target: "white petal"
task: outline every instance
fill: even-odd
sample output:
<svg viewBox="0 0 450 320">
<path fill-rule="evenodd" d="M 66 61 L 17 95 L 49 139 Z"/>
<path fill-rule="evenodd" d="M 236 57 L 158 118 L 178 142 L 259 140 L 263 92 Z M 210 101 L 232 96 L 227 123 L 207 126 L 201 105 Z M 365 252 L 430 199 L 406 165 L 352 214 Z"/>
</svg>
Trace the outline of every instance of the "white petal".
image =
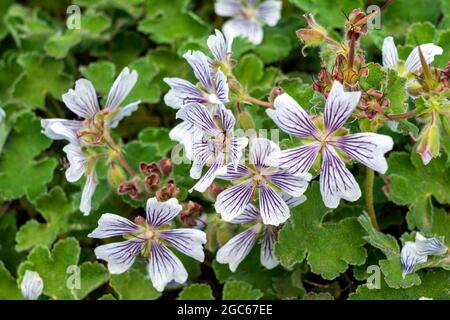
<svg viewBox="0 0 450 320">
<path fill-rule="evenodd" d="M 227 17 L 231 17 L 236 16 L 242 13 L 242 5 L 240 1 L 238 0 L 217 0 L 214 5 L 214 9 L 216 14 L 220 16 Z"/>
<path fill-rule="evenodd" d="M 91 173 L 91 174 L 87 175 L 85 185 L 82 193 L 80 205 L 80 211 L 84 213 L 84 215 L 89 215 L 89 214 L 91 210 L 91 201 L 97 185 L 95 174 L 95 172 Z"/>
<path fill-rule="evenodd" d="M 277 163 L 278 167 L 289 172 L 296 173 L 303 173 L 308 172 L 316 159 L 321 149 L 321 144 L 318 142 L 314 143 L 310 143 L 299 147 L 284 150 L 274 155 L 275 163 Z"/>
<path fill-rule="evenodd" d="M 219 153 L 214 161 L 207 171 L 193 187 L 193 188 L 188 191 L 190 191 L 195 190 L 199 192 L 205 192 L 207 188 L 211 185 L 213 181 L 216 177 L 218 173 L 218 171 L 224 164 L 224 157 L 223 153 Z"/>
<path fill-rule="evenodd" d="M 213 90 L 213 81 L 212 77 L 211 66 L 209 58 L 203 53 L 199 51 L 189 51 L 183 55 L 183 56 L 191 66 L 197 79 L 202 85 L 208 93 L 215 93 Z"/>
<path fill-rule="evenodd" d="M 42 279 L 38 273 L 34 271 L 26 270 L 26 271 L 22 280 L 21 284 L 21 288 L 22 294 L 25 300 L 37 300 L 41 294 L 42 294 L 44 285 Z"/>
<path fill-rule="evenodd" d="M 241 37 L 245 38 L 254 44 L 258 45 L 262 42 L 263 38 L 263 30 L 258 21 L 239 18 L 229 20 L 223 25 L 222 29 L 225 34 L 234 37 L 232 38 Z"/>
<path fill-rule="evenodd" d="M 263 138 L 256 138 L 251 141 L 250 150 L 250 163 L 256 167 L 260 169 L 269 168 L 267 167 L 273 166 L 276 161 L 276 155 L 279 154 L 280 150 L 279 146 L 273 142 L 267 139 Z"/>
<path fill-rule="evenodd" d="M 246 181 L 226 189 L 219 194 L 216 200 L 215 207 L 217 213 L 221 214 L 222 219 L 226 221 L 231 221 L 241 214 L 242 214 L 244 210 L 249 202 L 255 188 L 252 181 Z"/>
<path fill-rule="evenodd" d="M 243 178 L 250 175 L 251 171 L 245 166 L 239 163 L 236 167 L 233 163 L 223 167 L 218 171 L 217 178 L 231 181 Z"/>
<path fill-rule="evenodd" d="M 259 198 L 260 209 L 262 220 L 265 225 L 272 225 L 277 226 L 285 222 L 290 216 L 290 211 L 288 206 L 278 194 L 267 185 L 260 185 L 259 187 L 260 191 Z"/>
<path fill-rule="evenodd" d="M 206 103 L 207 101 L 204 92 L 189 82 L 183 79 L 177 78 L 164 78 L 163 80 L 169 85 L 171 89 L 169 91 L 164 97 L 164 101 L 166 105 L 175 109 L 179 109 L 191 103 L 197 102 L 200 103 Z"/>
<path fill-rule="evenodd" d="M 410 241 L 406 242 L 401 251 L 401 260 L 403 277 L 404 277 L 408 274 L 413 272 L 416 265 L 427 261 L 427 255 L 421 255 L 417 253 L 416 246 L 414 242 L 408 242 Z"/>
<path fill-rule="evenodd" d="M 435 55 L 442 55 L 443 51 L 442 48 L 431 43 L 420 45 L 420 47 L 427 64 L 431 64 L 434 60 Z M 415 47 L 408 57 L 406 61 L 406 72 L 412 72 L 416 71 L 421 68 L 420 58 L 419 54 L 418 47 Z"/>
<path fill-rule="evenodd" d="M 324 121 L 325 127 L 329 133 L 333 132 L 340 128 L 347 120 L 351 115 L 353 111 L 358 104 L 361 96 L 361 91 L 349 92 L 344 92 L 342 84 L 338 81 L 334 81 L 332 88 L 326 101 L 324 116 Z"/>
<path fill-rule="evenodd" d="M 145 244 L 145 240 L 134 238 L 133 239 L 125 241 L 107 244 L 99 246 L 94 250 L 97 259 L 100 259 L 106 261 L 108 265 L 108 269 L 111 274 L 120 274 L 125 272 L 131 267 L 134 262 L 137 255 L 139 255 Z"/>
<path fill-rule="evenodd" d="M 79 145 L 69 144 L 64 147 L 63 150 L 66 154 L 70 165 L 67 169 L 65 173 L 67 180 L 72 183 L 77 181 L 84 175 L 86 168 L 88 160 L 81 149 Z"/>
<path fill-rule="evenodd" d="M 108 126 L 111 128 L 116 128 L 121 120 L 126 117 L 130 116 L 133 112 L 137 110 L 141 101 L 135 101 L 119 109 L 117 113 L 110 121 Z"/>
<path fill-rule="evenodd" d="M 416 234 L 415 243 L 418 254 L 425 255 L 440 255 L 448 251 L 445 245 L 437 238 L 426 238 L 419 233 L 417 232 Z"/>
<path fill-rule="evenodd" d="M 393 141 L 390 136 L 373 133 L 361 133 L 357 134 L 352 134 L 336 139 L 335 145 L 352 158 L 358 161 L 368 167 L 382 174 L 383 174 L 387 171 L 388 167 L 384 154 L 393 149 Z"/>
<path fill-rule="evenodd" d="M 67 93 L 63 94 L 62 99 L 65 104 L 69 109 L 80 117 L 85 119 L 93 117 L 99 110 L 98 99 L 94 88 L 92 84 L 89 80 L 84 79 L 80 79 L 75 82 L 75 90 L 71 89 Z"/>
<path fill-rule="evenodd" d="M 261 226 L 258 224 L 237 235 L 231 239 L 222 247 L 218 251 L 216 257 L 216 261 L 222 264 L 229 264 L 229 267 L 232 272 L 235 272 L 238 266 L 242 261 L 249 253 L 255 244 L 261 229 Z"/>
<path fill-rule="evenodd" d="M 174 127 L 169 133 L 170 139 L 178 142 L 184 146 L 185 153 L 186 158 L 192 160 L 193 158 L 193 154 L 194 142 L 202 138 L 203 132 L 201 129 L 188 122 L 184 121 Z"/>
<path fill-rule="evenodd" d="M 284 192 L 289 194 L 294 197 L 299 197 L 307 190 L 308 184 L 312 177 L 310 173 L 299 173 L 295 174 L 289 173 L 286 171 L 280 170 L 277 172 L 269 175 L 265 175 L 265 177 L 278 187 Z"/>
<path fill-rule="evenodd" d="M 258 8 L 256 13 L 257 15 L 266 25 L 271 26 L 275 26 L 280 19 L 281 17 L 281 13 L 282 1 L 268 0 L 261 3 L 261 4 Z"/>
<path fill-rule="evenodd" d="M 385 38 L 383 43 L 382 50 L 382 56 L 383 66 L 387 68 L 393 68 L 397 65 L 398 61 L 398 54 L 397 49 L 395 45 L 393 37 L 390 36 Z"/>
<path fill-rule="evenodd" d="M 248 204 L 244 210 L 243 213 L 238 216 L 231 221 L 230 222 L 234 224 L 244 224 L 254 222 L 259 219 L 261 215 L 260 214 L 259 210 L 253 205 L 252 204 Z"/>
<path fill-rule="evenodd" d="M 151 245 L 151 253 L 149 259 L 148 270 L 151 281 L 156 290 L 162 292 L 167 284 L 173 280 L 180 284 L 186 282 L 188 275 L 186 270 L 181 262 L 168 248 L 157 242 L 153 241 Z"/>
<path fill-rule="evenodd" d="M 307 200 L 306 196 L 303 195 L 299 197 L 293 197 L 290 195 L 286 193 L 282 193 L 281 196 L 283 200 L 288 206 L 289 208 L 293 208 L 303 203 Z"/>
<path fill-rule="evenodd" d="M 181 252 L 203 263 L 205 257 L 204 252 L 203 244 L 207 243 L 206 242 L 206 233 L 200 230 L 184 228 L 168 230 L 159 231 L 162 238 L 172 246 Z"/>
<path fill-rule="evenodd" d="M 41 125 L 43 129 L 43 134 L 44 134 L 51 139 L 56 140 L 68 140 L 72 144 L 79 144 L 79 140 L 76 132 L 84 127 L 81 121 L 60 119 L 41 119 Z"/>
<path fill-rule="evenodd" d="M 138 78 L 138 73 L 134 70 L 130 71 L 128 67 L 125 67 L 116 79 L 111 88 L 107 99 L 106 106 L 109 110 L 113 110 L 120 105 L 127 96 L 134 86 Z"/>
<path fill-rule="evenodd" d="M 88 237 L 100 239 L 112 237 L 125 235 L 135 233 L 144 229 L 142 227 L 127 219 L 118 215 L 109 213 L 104 213 L 100 218 L 98 222 L 98 227 L 89 234 L 88 233 Z"/>
<path fill-rule="evenodd" d="M 212 95 L 218 99 L 214 101 L 212 99 L 208 99 L 210 100 L 209 102 L 214 104 L 223 103 L 223 104 L 229 102 L 228 96 L 229 94 L 229 87 L 227 82 L 227 78 L 221 70 L 219 68 L 216 73 L 214 80 L 214 95 Z"/>
<path fill-rule="evenodd" d="M 358 184 L 350 171 L 346 168 L 344 163 L 332 148 L 328 146 L 323 149 L 323 159 L 320 176 L 320 189 L 325 206 L 329 208 L 336 208 L 339 204 L 340 198 L 350 201 L 355 201 L 361 197 L 361 191 Z"/>
<path fill-rule="evenodd" d="M 275 255 L 275 251 L 276 235 L 272 228 L 266 228 L 264 234 L 261 244 L 261 248 L 260 263 L 268 269 L 272 269 L 279 265 L 279 261 Z"/>
<path fill-rule="evenodd" d="M 167 223 L 177 216 L 179 212 L 183 209 L 176 198 L 172 198 L 164 202 L 159 202 L 155 197 L 147 199 L 146 210 L 146 218 L 147 222 L 150 226 L 157 227 Z"/>
<path fill-rule="evenodd" d="M 206 107 L 202 105 L 197 103 L 193 103 L 186 106 L 179 110 L 176 115 L 177 119 L 181 119 L 199 128 L 203 131 L 208 133 L 213 136 L 217 136 L 220 132 L 209 111 Z"/>
<path fill-rule="evenodd" d="M 276 98 L 274 102 L 274 109 L 267 109 L 266 112 L 268 116 L 272 118 L 279 128 L 289 134 L 300 137 L 311 138 L 315 136 L 318 132 L 317 128 L 312 122 L 308 114 L 292 97 L 285 93 L 283 93 Z"/>
<path fill-rule="evenodd" d="M 215 29 L 215 35 L 211 35 L 208 37 L 207 44 L 216 61 L 227 62 L 230 55 L 231 55 L 231 51 L 233 38 L 231 37 L 225 37 L 219 29 Z"/>
</svg>

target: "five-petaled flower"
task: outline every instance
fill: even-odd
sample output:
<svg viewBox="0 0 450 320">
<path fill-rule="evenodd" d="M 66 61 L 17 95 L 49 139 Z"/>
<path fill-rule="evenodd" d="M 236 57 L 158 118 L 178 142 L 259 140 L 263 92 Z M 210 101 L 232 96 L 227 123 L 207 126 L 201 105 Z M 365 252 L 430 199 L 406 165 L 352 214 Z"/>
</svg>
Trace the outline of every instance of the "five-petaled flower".
<svg viewBox="0 0 450 320">
<path fill-rule="evenodd" d="M 260 263 L 269 270 L 275 267 L 280 263 L 274 252 L 278 229 L 270 225 L 261 225 L 261 213 L 253 204 L 248 204 L 243 213 L 229 222 L 236 224 L 254 224 L 250 227 L 233 237 L 223 246 L 218 251 L 216 257 L 217 262 L 224 264 L 229 264 L 230 271 L 234 272 L 240 264 L 250 252 L 259 238 L 261 246 L 260 257 Z M 303 196 L 296 198 L 291 197 L 285 194 L 284 198 L 289 207 L 293 207 L 305 201 L 307 197 Z"/>
<path fill-rule="evenodd" d="M 41 294 L 42 294 L 44 285 L 42 279 L 38 273 L 34 271 L 26 270 L 21 283 L 21 291 L 23 296 L 25 300 L 37 300 Z"/>
<path fill-rule="evenodd" d="M 290 216 L 290 211 L 286 202 L 283 198 L 283 192 L 293 197 L 298 197 L 302 196 L 306 189 L 311 176 L 309 173 L 300 173 L 292 174 L 282 169 L 277 168 L 274 164 L 273 158 L 280 150 L 278 146 L 270 140 L 263 138 L 254 138 L 250 146 L 250 157 L 248 165 L 239 164 L 237 166 L 230 164 L 220 169 L 218 174 L 218 178 L 227 180 L 237 183 L 219 194 L 216 200 L 215 209 L 225 221 L 232 221 L 241 215 L 253 198 L 258 198 L 260 212 L 262 220 L 265 225 L 272 225 L 277 226 L 286 221 Z"/>
<path fill-rule="evenodd" d="M 168 229 L 167 225 L 179 214 L 182 209 L 176 198 L 172 198 L 165 202 L 158 202 L 156 198 L 151 198 L 147 200 L 146 211 L 146 218 L 136 219 L 136 223 L 118 215 L 107 213 L 102 215 L 95 230 L 87 236 L 102 239 L 111 237 L 122 236 L 129 240 L 99 246 L 94 250 L 97 258 L 107 261 L 110 274 L 122 274 L 131 267 L 138 255 L 143 255 L 148 261 L 148 272 L 154 287 L 159 291 L 163 291 L 166 285 L 173 280 L 178 283 L 184 283 L 187 279 L 187 272 L 180 260 L 167 246 L 169 245 L 181 252 L 201 262 L 204 260 L 203 244 L 206 243 L 206 235 L 203 231 L 188 228 Z"/>
<path fill-rule="evenodd" d="M 260 44 L 263 39 L 262 25 L 275 26 L 281 17 L 281 12 L 282 2 L 275 0 L 268 0 L 261 2 L 257 0 L 217 0 L 215 4 L 215 11 L 217 15 L 225 17 L 233 17 L 223 25 L 223 32 L 234 37 L 242 37 L 246 38 L 251 42 L 255 44 Z"/>
<path fill-rule="evenodd" d="M 402 75 L 407 75 L 420 69 L 421 67 L 419 52 L 418 47 L 415 47 L 408 57 L 405 63 L 399 61 L 398 53 L 393 37 L 390 36 L 385 38 L 383 43 L 382 50 L 382 56 L 383 66 L 390 69 L 395 69 Z M 430 64 L 433 62 L 435 55 L 440 55 L 444 52 L 442 48 L 431 43 L 420 45 L 421 50 L 427 63 Z"/>
<path fill-rule="evenodd" d="M 361 195 L 361 191 L 357 182 L 351 173 L 346 167 L 342 158 L 345 156 L 355 160 L 380 173 L 385 173 L 387 169 L 387 164 L 384 154 L 393 148 L 393 140 L 389 136 L 373 133 L 367 133 L 348 134 L 342 127 L 352 113 L 359 101 L 362 92 L 344 92 L 342 84 L 335 81 L 326 102 L 323 117 L 318 117 L 313 120 L 301 106 L 297 104 L 295 100 L 287 94 L 283 94 L 277 97 L 274 102 L 274 109 L 267 109 L 267 113 L 282 130 L 291 135 L 304 139 L 304 144 L 298 147 L 281 151 L 275 158 L 280 168 L 293 173 L 308 172 L 320 154 L 321 155 L 320 188 L 325 205 L 330 208 L 336 208 L 341 198 L 350 201 L 356 201 Z"/>
<path fill-rule="evenodd" d="M 217 175 L 218 171 L 227 164 L 231 163 L 234 168 L 237 168 L 238 163 L 248 142 L 246 137 L 237 138 L 233 137 L 233 131 L 235 123 L 235 119 L 231 111 L 227 109 L 222 105 L 218 105 L 215 109 L 213 117 L 207 108 L 200 104 L 191 104 L 178 111 L 177 118 L 183 119 L 185 123 L 192 125 L 200 135 L 193 137 L 192 146 L 192 151 L 193 163 L 190 172 L 191 177 L 195 179 L 200 179 L 191 190 L 196 190 L 203 193 L 211 184 Z M 208 171 L 201 178 L 202 170 L 205 165 L 209 166 Z"/>
<path fill-rule="evenodd" d="M 416 265 L 427 262 L 428 256 L 433 255 L 441 255 L 447 252 L 447 247 L 437 238 L 426 238 L 421 234 L 417 232 L 415 238 L 415 242 L 407 241 L 403 247 L 401 251 L 401 258 L 403 277 L 412 272 L 413 272 Z"/>
</svg>

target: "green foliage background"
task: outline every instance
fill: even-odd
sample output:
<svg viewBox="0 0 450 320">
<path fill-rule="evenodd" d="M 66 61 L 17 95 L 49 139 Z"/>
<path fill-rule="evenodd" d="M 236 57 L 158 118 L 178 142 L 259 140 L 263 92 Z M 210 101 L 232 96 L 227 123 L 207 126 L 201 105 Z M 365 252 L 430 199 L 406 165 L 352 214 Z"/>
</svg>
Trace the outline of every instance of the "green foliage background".
<svg viewBox="0 0 450 320">
<path fill-rule="evenodd" d="M 115 132 L 124 141 L 126 157 L 135 168 L 140 161 L 153 162 L 169 155 L 174 143 L 169 140 L 168 133 L 175 123 L 175 111 L 164 105 L 162 98 L 168 87 L 161 78 L 172 76 L 193 80 L 193 74 L 181 55 L 189 49 L 206 50 L 206 38 L 225 21 L 214 14 L 213 0 L 126 0 L 22 1 L 2 0 L 0 4 L 0 105 L 8 115 L 0 126 L 0 299 L 22 299 L 18 284 L 26 269 L 36 270 L 44 280 L 44 298 L 61 299 L 251 299 L 270 298 L 331 299 L 417 299 L 424 296 L 436 299 L 450 299 L 450 262 L 430 259 L 426 268 L 402 278 L 399 256 L 401 243 L 412 238 L 412 230 L 445 237 L 446 246 L 450 246 L 450 169 L 449 165 L 450 141 L 443 141 L 445 152 L 425 168 L 411 150 L 414 142 L 409 136 L 384 132 L 393 136 L 397 149 L 389 155 L 389 173 L 376 179 L 375 201 L 382 232 L 375 231 L 363 214 L 364 198 L 331 211 L 323 206 L 316 181 L 307 191 L 308 201 L 291 211 L 292 217 L 281 232 L 276 252 L 283 265 L 268 271 L 259 264 L 259 248 L 255 248 L 234 274 L 213 260 L 213 252 L 207 253 L 207 260 L 203 265 L 183 257 L 190 276 L 187 286 L 171 288 L 161 296 L 146 277 L 144 262 L 138 263 L 125 274 L 111 276 L 102 263 L 96 261 L 93 251 L 96 243 L 85 236 L 96 227 L 100 214 L 110 212 L 132 217 L 143 212 L 120 197 L 106 182 L 105 174 L 99 174 L 101 182 L 93 201 L 93 212 L 86 218 L 78 210 L 81 184 L 73 185 L 65 180 L 61 162 L 63 143 L 51 141 L 41 134 L 40 118 L 73 118 L 60 99 L 80 76 L 91 80 L 102 98 L 106 95 L 114 79 L 123 67 L 128 66 L 139 73 L 139 81 L 126 101 L 139 99 L 143 102 L 137 112 L 123 121 Z M 307 49 L 308 57 L 303 57 L 294 31 L 306 25 L 301 15 L 306 12 L 315 13 L 316 20 L 328 29 L 332 36 L 339 39 L 345 22 L 344 12 L 381 2 L 356 0 L 283 0 L 282 18 L 276 27 L 265 29 L 263 44 L 256 47 L 241 39 L 235 40 L 232 57 L 239 62 L 234 73 L 256 98 L 266 98 L 273 86 L 280 85 L 306 108 L 315 107 L 320 99 L 311 89 L 311 76 L 316 75 L 321 65 L 320 49 Z M 436 58 L 435 66 L 444 67 L 450 57 L 450 0 L 396 0 L 382 15 L 381 30 L 371 30 L 360 45 L 367 51 L 367 61 L 381 62 L 380 51 L 384 36 L 393 35 L 398 45 L 400 57 L 404 59 L 417 42 L 432 42 L 444 48 L 444 54 Z M 193 181 L 188 178 L 188 165 L 177 165 L 173 177 L 181 189 L 180 200 L 184 200 Z M 382 289 L 370 291 L 365 284 L 367 265 L 380 265 L 382 273 Z M 80 290 L 70 290 L 62 284 L 67 281 L 66 267 L 73 264 L 81 266 L 82 285 Z M 81 30 L 67 30 L 67 7 L 73 3 L 82 7 Z M 257 106 L 250 106 L 250 111 L 258 127 L 269 129 L 275 126 Z M 197 192 L 188 197 L 203 204 L 205 211 L 214 214 L 210 200 Z M 389 97 L 402 106 L 406 98 L 403 91 L 392 89 Z M 234 230 L 218 224 L 217 238 L 228 237 Z M 372 65 L 369 80 L 376 84 L 376 65 Z M 354 167 L 354 173 L 363 173 L 362 168 Z M 208 244 L 212 251 L 217 246 Z"/>
</svg>

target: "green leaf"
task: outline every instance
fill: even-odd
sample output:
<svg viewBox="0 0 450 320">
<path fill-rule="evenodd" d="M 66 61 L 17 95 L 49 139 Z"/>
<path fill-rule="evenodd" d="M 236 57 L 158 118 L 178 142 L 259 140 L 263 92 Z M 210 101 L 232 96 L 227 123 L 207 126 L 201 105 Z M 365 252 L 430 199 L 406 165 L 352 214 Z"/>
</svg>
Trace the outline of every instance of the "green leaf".
<svg viewBox="0 0 450 320">
<path fill-rule="evenodd" d="M 389 167 L 387 174 L 390 182 L 387 187 L 388 193 L 387 195 L 390 200 L 399 205 L 405 205 L 409 207 L 409 211 L 407 217 L 408 226 L 411 230 L 417 228 L 427 235 L 433 226 L 433 211 L 432 200 L 433 198 L 441 204 L 446 204 L 450 203 L 450 182 L 448 178 L 450 174 L 450 170 L 446 166 L 446 157 L 442 156 L 432 160 L 427 166 L 423 165 L 420 159 L 417 155 L 413 155 L 411 160 L 409 154 L 396 152 L 390 154 L 388 161 Z"/>
<path fill-rule="evenodd" d="M 32 270 L 38 272 L 44 283 L 44 289 L 43 293 L 53 299 L 83 299 L 91 292 L 106 282 L 109 278 L 109 274 L 106 268 L 101 264 L 97 262 L 85 262 L 79 266 L 80 288 L 72 287 L 71 277 L 77 276 L 69 267 L 78 266 L 80 254 L 80 247 L 77 240 L 72 237 L 67 239 L 58 241 L 54 246 L 51 252 L 47 247 L 40 245 L 36 246 L 29 254 L 26 261 L 19 266 L 19 274 L 23 275 L 26 270 Z"/>
<path fill-rule="evenodd" d="M 57 33 L 51 36 L 47 41 L 44 47 L 47 54 L 48 55 L 57 59 L 60 59 L 66 57 L 70 49 L 75 46 L 81 41 L 81 37 L 80 33 L 75 30 L 71 30 L 63 34 Z"/>
<path fill-rule="evenodd" d="M 283 266 L 289 267 L 306 259 L 311 268 L 312 272 L 319 274 L 326 279 L 334 279 L 347 269 L 349 265 L 359 265 L 363 264 L 366 258 L 367 254 L 364 248 L 363 231 L 355 218 L 347 218 L 342 220 L 337 223 L 333 222 L 324 222 L 323 220 L 330 210 L 324 206 L 320 192 L 318 183 L 313 181 L 305 195 L 309 199 L 304 203 L 291 210 L 291 218 L 280 232 L 278 242 L 276 246 L 276 254 Z"/>
<path fill-rule="evenodd" d="M 385 90 L 385 96 L 389 99 L 390 103 L 389 107 L 387 109 L 387 113 L 393 114 L 397 114 L 405 112 L 406 108 L 405 104 L 407 97 L 405 89 L 406 79 L 399 76 L 395 70 L 389 70 Z"/>
<path fill-rule="evenodd" d="M 248 54 L 241 58 L 238 64 L 234 70 L 234 73 L 239 82 L 244 85 L 244 87 L 250 88 L 259 81 L 261 80 L 264 74 L 264 65 L 262 61 L 258 57 L 253 54 Z"/>
<path fill-rule="evenodd" d="M 436 44 L 443 48 L 443 54 L 435 57 L 435 62 L 434 60 L 433 65 L 437 66 L 444 69 L 450 59 L 450 30 L 448 29 L 441 32 L 440 33 L 437 39 L 437 40 Z"/>
<path fill-rule="evenodd" d="M 146 56 L 136 60 L 129 65 L 129 69 L 136 70 L 139 76 L 136 84 L 124 102 L 124 104 L 138 100 L 139 100 L 145 103 L 155 103 L 159 102 L 161 91 L 160 86 L 152 81 L 157 74 L 159 70 L 157 66 L 151 61 L 150 56 Z"/>
<path fill-rule="evenodd" d="M 421 285 L 408 288 L 397 289 L 391 288 L 382 280 L 380 289 L 369 289 L 366 284 L 358 287 L 355 293 L 351 293 L 349 297 L 350 300 L 417 300 L 422 297 L 448 300 L 450 296 L 450 289 L 448 285 L 450 282 L 450 272 L 446 271 L 440 271 L 430 270 L 425 273 L 421 272 L 422 281 Z"/>
<path fill-rule="evenodd" d="M 0 300 L 19 300 L 23 298 L 20 290 L 16 281 L 6 268 L 3 262 L 4 261 L 0 261 Z"/>
<path fill-rule="evenodd" d="M 51 144 L 51 140 L 41 134 L 41 128 L 39 119 L 31 113 L 25 113 L 18 118 L 4 148 L 4 155 L 0 162 L 0 199 L 7 200 L 11 200 L 19 198 L 26 195 L 28 198 L 33 199 L 46 191 L 46 186 L 52 179 L 54 170 L 57 164 L 55 159 L 48 157 L 38 160 L 34 159 Z"/>
<path fill-rule="evenodd" d="M 36 220 L 28 220 L 20 229 L 16 236 L 17 243 L 16 248 L 17 251 L 22 251 L 27 250 L 39 244 L 49 247 L 56 239 L 57 235 L 63 232 L 67 229 L 69 214 L 73 212 L 74 208 L 72 203 L 67 198 L 61 187 L 56 187 L 51 190 L 49 194 L 45 194 L 36 199 L 36 208 L 46 222 L 44 223 L 40 223 Z"/>
<path fill-rule="evenodd" d="M 107 95 L 113 83 L 116 72 L 116 68 L 113 62 L 106 61 L 98 61 L 90 63 L 88 66 L 80 66 L 80 73 L 85 77 L 92 82 L 97 92 L 103 96 Z"/>
<path fill-rule="evenodd" d="M 14 212 L 9 212 L 0 216 L 0 259 L 4 264 L 9 271 L 15 274 L 17 267 L 22 259 L 22 255 L 17 252 L 14 247 L 15 243 L 15 238 L 17 231 L 17 214 Z"/>
<path fill-rule="evenodd" d="M 36 52 L 30 52 L 19 55 L 18 62 L 23 69 L 23 73 L 20 77 L 15 85 L 13 92 L 13 96 L 26 107 L 30 109 L 43 108 L 44 106 L 46 94 L 52 94 L 55 98 L 60 99 L 61 95 L 67 91 L 71 87 L 72 81 L 72 77 L 63 72 L 64 66 L 63 62 L 53 60 L 49 58 L 43 57 L 43 55 Z"/>
<path fill-rule="evenodd" d="M 419 44 L 433 43 L 436 34 L 436 30 L 433 24 L 429 22 L 424 22 L 422 23 L 415 23 L 410 26 L 407 35 L 405 44 L 408 44 L 415 47 Z"/>
<path fill-rule="evenodd" d="M 266 63 L 270 63 L 278 61 L 286 57 L 289 53 L 291 49 L 290 38 L 284 35 L 268 31 L 264 35 L 264 39 L 262 43 L 256 47 L 255 51 L 258 56 Z"/>
<path fill-rule="evenodd" d="M 154 300 L 161 296 L 161 293 L 154 289 L 150 280 L 145 272 L 145 270 L 141 270 L 135 266 L 134 266 L 124 273 L 116 275 L 111 275 L 111 286 L 117 294 L 120 300 Z"/>
<path fill-rule="evenodd" d="M 210 286 L 206 284 L 193 284 L 191 285 L 186 287 L 179 293 L 178 300 L 214 300 L 214 298 L 212 294 L 212 290 Z"/>
<path fill-rule="evenodd" d="M 380 90 L 380 89 L 386 78 L 386 75 L 382 68 L 380 64 L 371 62 L 367 64 L 368 72 L 368 76 L 366 77 L 361 78 L 360 83 L 361 87 L 363 90 L 367 90 L 371 88 L 373 89 Z"/>
<path fill-rule="evenodd" d="M 169 2 L 165 0 L 149 0 L 148 2 L 146 18 L 139 23 L 138 30 L 147 34 L 148 34 L 151 39 L 158 43 L 167 43 L 169 44 L 180 38 L 196 38 L 206 36 L 209 32 L 206 24 L 197 16 L 186 9 L 190 1 L 191 0 L 175 0 Z"/>
<path fill-rule="evenodd" d="M 259 300 L 264 294 L 258 289 L 254 289 L 251 284 L 247 283 L 243 281 L 229 281 L 225 283 L 223 291 L 223 295 L 222 300 Z"/>
</svg>

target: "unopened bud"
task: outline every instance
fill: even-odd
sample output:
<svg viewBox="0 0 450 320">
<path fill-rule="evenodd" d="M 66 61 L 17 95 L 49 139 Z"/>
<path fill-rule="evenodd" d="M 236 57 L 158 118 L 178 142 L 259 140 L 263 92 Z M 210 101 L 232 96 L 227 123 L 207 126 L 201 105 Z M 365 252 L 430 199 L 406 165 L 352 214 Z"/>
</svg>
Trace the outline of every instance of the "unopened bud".
<svg viewBox="0 0 450 320">
<path fill-rule="evenodd" d="M 277 86 L 273 88 L 272 87 L 271 93 L 269 99 L 269 100 L 272 104 L 276 98 L 277 97 L 284 93 L 283 87 Z"/>
<path fill-rule="evenodd" d="M 139 194 L 139 190 L 135 181 L 132 180 L 124 182 L 118 186 L 118 193 L 121 194 L 123 194 L 128 193 L 133 199 L 137 198 Z"/>
<path fill-rule="evenodd" d="M 145 187 L 148 191 L 151 191 L 153 187 L 158 186 L 159 182 L 159 176 L 156 174 L 152 174 L 150 175 L 145 177 L 144 181 Z"/>
<path fill-rule="evenodd" d="M 109 166 L 107 174 L 107 179 L 110 185 L 116 188 L 123 182 L 125 181 L 126 177 L 124 172 L 120 166 L 117 166 L 113 161 Z"/>
<path fill-rule="evenodd" d="M 145 222 L 145 218 L 141 216 L 136 216 L 134 220 L 135 223 L 139 225 L 143 224 Z"/>
<path fill-rule="evenodd" d="M 177 196 L 180 190 L 179 189 L 175 184 L 173 180 L 169 180 L 162 188 L 155 193 L 156 198 L 160 201 L 165 201 L 169 200 L 169 199 Z"/>
<path fill-rule="evenodd" d="M 311 46 L 317 46 L 324 42 L 327 34 L 326 30 L 315 21 L 312 14 L 305 14 L 304 17 L 306 19 L 309 28 L 303 28 L 296 31 L 297 37 L 301 40 L 304 45 L 302 49 L 302 53 L 305 57 L 304 49 Z"/>
<path fill-rule="evenodd" d="M 153 162 L 151 163 L 145 163 L 143 162 L 139 164 L 140 171 L 146 176 L 148 176 L 154 174 L 160 175 L 161 173 L 160 169 L 157 164 Z"/>
<path fill-rule="evenodd" d="M 169 158 L 164 158 L 159 161 L 159 167 L 161 171 L 164 176 L 169 176 L 172 171 L 173 167 L 173 164 L 171 159 Z"/>
<path fill-rule="evenodd" d="M 247 111 L 240 111 L 237 118 L 239 126 L 244 130 L 254 129 L 255 127 L 255 123 L 254 123 L 252 115 Z"/>
<path fill-rule="evenodd" d="M 439 127 L 434 124 L 428 126 L 423 130 L 418 147 L 417 148 L 417 152 L 421 157 L 423 164 L 426 165 L 435 157 L 439 156 L 440 152 L 440 138 Z"/>
</svg>

